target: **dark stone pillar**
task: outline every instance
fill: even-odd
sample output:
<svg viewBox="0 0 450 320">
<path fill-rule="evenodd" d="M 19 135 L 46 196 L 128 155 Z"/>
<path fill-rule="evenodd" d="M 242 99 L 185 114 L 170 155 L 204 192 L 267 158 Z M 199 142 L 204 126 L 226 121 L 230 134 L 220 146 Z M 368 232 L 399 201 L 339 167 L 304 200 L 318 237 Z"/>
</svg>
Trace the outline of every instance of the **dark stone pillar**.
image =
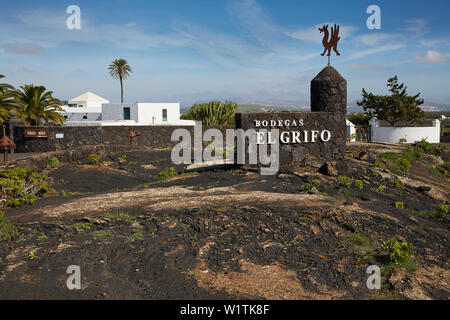
<svg viewBox="0 0 450 320">
<path fill-rule="evenodd" d="M 311 82 L 311 111 L 316 112 L 325 112 L 342 113 L 346 116 L 347 110 L 347 81 L 331 66 L 326 66 Z"/>
</svg>

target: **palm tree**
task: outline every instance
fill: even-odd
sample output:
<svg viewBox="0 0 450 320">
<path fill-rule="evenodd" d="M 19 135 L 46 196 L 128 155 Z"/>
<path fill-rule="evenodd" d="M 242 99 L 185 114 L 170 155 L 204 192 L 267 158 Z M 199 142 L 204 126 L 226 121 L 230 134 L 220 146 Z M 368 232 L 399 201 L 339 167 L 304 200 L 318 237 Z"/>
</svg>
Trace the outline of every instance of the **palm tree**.
<svg viewBox="0 0 450 320">
<path fill-rule="evenodd" d="M 21 86 L 21 90 L 17 90 L 15 101 L 17 103 L 19 115 L 23 121 L 33 126 L 38 125 L 41 118 L 46 122 L 52 122 L 56 124 L 62 124 L 65 122 L 65 118 L 57 112 L 60 111 L 65 111 L 61 108 L 62 102 L 52 96 L 53 92 L 51 91 L 46 91 L 45 86 L 36 86 L 30 85 Z"/>
<path fill-rule="evenodd" d="M 109 66 L 109 71 L 110 75 L 114 78 L 119 79 L 121 87 L 121 102 L 122 104 L 124 100 L 123 97 L 123 80 L 128 78 L 132 72 L 132 68 L 128 65 L 128 62 L 124 59 L 115 59 Z"/>
<path fill-rule="evenodd" d="M 0 124 L 1 124 L 11 116 L 11 111 L 17 110 L 16 109 L 16 105 L 13 100 L 14 96 L 14 91 L 15 89 L 11 85 L 5 84 L 0 83 Z M 2 75 L 0 75 L 0 79 L 5 77 Z"/>
</svg>

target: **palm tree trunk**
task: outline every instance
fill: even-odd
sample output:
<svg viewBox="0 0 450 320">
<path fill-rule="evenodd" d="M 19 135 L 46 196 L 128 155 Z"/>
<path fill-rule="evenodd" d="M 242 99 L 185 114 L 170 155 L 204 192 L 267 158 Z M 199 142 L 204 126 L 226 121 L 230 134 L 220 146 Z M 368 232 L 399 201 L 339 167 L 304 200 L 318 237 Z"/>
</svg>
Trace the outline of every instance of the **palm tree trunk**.
<svg viewBox="0 0 450 320">
<path fill-rule="evenodd" d="M 124 101 L 123 98 L 123 84 L 122 77 L 120 77 L 121 92 L 121 101 L 122 105 Z"/>
</svg>

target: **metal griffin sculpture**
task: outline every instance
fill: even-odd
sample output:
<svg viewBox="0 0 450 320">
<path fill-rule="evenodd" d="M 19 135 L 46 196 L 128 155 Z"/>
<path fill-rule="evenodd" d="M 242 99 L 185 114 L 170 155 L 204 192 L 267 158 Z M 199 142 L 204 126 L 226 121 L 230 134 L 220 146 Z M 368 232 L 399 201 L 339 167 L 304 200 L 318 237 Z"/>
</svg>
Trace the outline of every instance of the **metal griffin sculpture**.
<svg viewBox="0 0 450 320">
<path fill-rule="evenodd" d="M 325 25 L 321 28 L 319 28 L 320 33 L 324 33 L 324 37 L 322 42 L 324 47 L 324 52 L 321 54 L 323 57 L 328 50 L 328 65 L 330 65 L 331 48 L 339 57 L 341 55 L 340 54 L 337 49 L 337 47 L 338 43 L 341 38 L 339 36 L 340 27 L 335 24 L 334 27 L 335 28 L 331 27 L 331 38 L 328 29 L 329 25 Z"/>
</svg>

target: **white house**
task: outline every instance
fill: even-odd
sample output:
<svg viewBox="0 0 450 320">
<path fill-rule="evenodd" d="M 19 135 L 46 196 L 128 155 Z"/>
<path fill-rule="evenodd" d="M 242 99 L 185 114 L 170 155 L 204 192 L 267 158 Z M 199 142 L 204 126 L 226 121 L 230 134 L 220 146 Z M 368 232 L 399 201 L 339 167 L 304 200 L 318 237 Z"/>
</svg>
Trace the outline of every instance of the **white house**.
<svg viewBox="0 0 450 320">
<path fill-rule="evenodd" d="M 60 113 L 66 118 L 65 126 L 104 126 L 113 125 L 115 126 L 126 125 L 195 125 L 195 121 L 180 119 L 180 103 L 145 103 L 119 104 L 111 103 L 107 100 L 90 92 L 84 94 L 69 101 L 68 105 L 62 107 L 64 111 Z"/>
<path fill-rule="evenodd" d="M 347 119 L 346 120 L 346 134 L 349 138 L 351 143 L 352 142 L 356 142 L 356 130 L 355 126 L 352 122 Z"/>
<path fill-rule="evenodd" d="M 63 112 L 60 113 L 65 117 L 67 122 L 80 121 L 100 121 L 101 119 L 102 103 L 109 103 L 108 100 L 101 97 L 90 92 L 87 92 L 79 96 L 70 100 L 66 106 L 62 106 Z"/>
</svg>

